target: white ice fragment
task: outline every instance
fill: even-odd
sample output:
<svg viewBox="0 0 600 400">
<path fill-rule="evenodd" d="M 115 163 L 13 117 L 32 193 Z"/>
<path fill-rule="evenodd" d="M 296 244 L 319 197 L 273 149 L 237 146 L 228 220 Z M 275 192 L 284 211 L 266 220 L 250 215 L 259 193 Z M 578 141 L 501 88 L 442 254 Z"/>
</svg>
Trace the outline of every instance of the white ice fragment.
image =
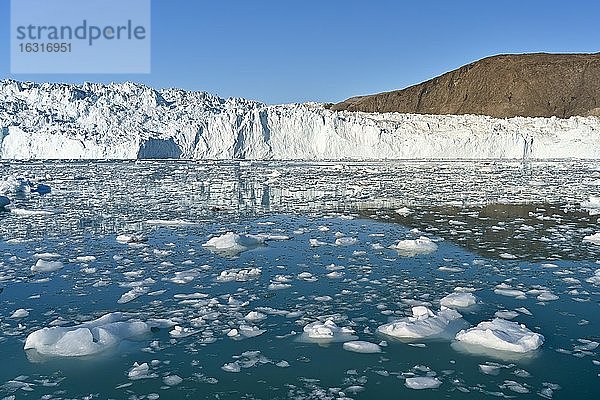
<svg viewBox="0 0 600 400">
<path fill-rule="evenodd" d="M 233 282 L 231 281 L 243 282 L 259 278 L 261 273 L 261 268 L 251 268 L 233 269 L 221 271 L 219 275 L 215 278 L 219 282 Z"/>
<path fill-rule="evenodd" d="M 336 239 L 335 244 L 338 246 L 350 246 L 356 244 L 358 241 L 358 239 L 350 237 L 340 237 Z"/>
<path fill-rule="evenodd" d="M 222 235 L 214 237 L 201 245 L 210 250 L 223 255 L 228 255 L 235 256 L 245 251 L 259 246 L 264 244 L 264 238 L 254 235 L 237 234 L 233 232 L 228 232 Z"/>
<path fill-rule="evenodd" d="M 143 287 L 134 287 L 134 288 L 127 292 L 123 294 L 117 302 L 119 304 L 124 304 L 132 301 L 144 294 L 148 292 L 148 289 Z"/>
<path fill-rule="evenodd" d="M 56 271 L 60 269 L 64 266 L 62 262 L 58 261 L 48 261 L 41 258 L 37 260 L 36 264 L 31 267 L 31 271 L 34 272 L 51 272 Z"/>
<path fill-rule="evenodd" d="M 262 313 L 255 311 L 250 311 L 244 318 L 245 320 L 253 322 L 258 322 L 264 320 L 266 317 L 266 315 Z"/>
<path fill-rule="evenodd" d="M 183 382 L 183 380 L 180 376 L 176 375 L 169 375 L 163 378 L 163 383 L 168 386 L 174 386 L 178 385 Z"/>
<path fill-rule="evenodd" d="M 437 244 L 427 237 L 421 236 L 420 238 L 412 240 L 411 239 L 401 240 L 395 245 L 390 246 L 390 249 L 396 250 L 400 255 L 409 257 L 419 255 L 424 255 L 429 254 L 435 252 L 438 248 Z"/>
<path fill-rule="evenodd" d="M 467 308 L 475 305 L 477 300 L 475 296 L 471 293 L 460 293 L 452 293 L 442 298 L 440 301 L 441 306 L 452 308 Z"/>
<path fill-rule="evenodd" d="M 97 354 L 117 345 L 123 340 L 148 333 L 150 329 L 149 325 L 139 320 L 129 320 L 120 312 L 105 315 L 95 320 L 71 327 L 59 327 L 43 328 L 35 331 L 27 336 L 24 347 L 25 350 L 34 349 L 40 354 L 51 356 L 73 357 Z"/>
<path fill-rule="evenodd" d="M 414 306 L 412 310 L 413 315 L 399 320 L 382 325 L 377 328 L 378 332 L 393 337 L 404 339 L 412 339 L 433 337 L 443 335 L 453 321 L 457 321 L 461 319 L 461 315 L 457 311 L 443 307 L 437 314 L 426 307 L 422 306 Z"/>
<path fill-rule="evenodd" d="M 584 242 L 588 242 L 593 244 L 596 245 L 600 245 L 600 232 L 592 235 L 585 236 L 583 239 Z"/>
<path fill-rule="evenodd" d="M 491 321 L 484 321 L 480 323 L 475 327 L 461 331 L 456 335 L 456 339 L 461 342 L 467 344 L 476 345 L 496 350 L 520 353 L 525 353 L 539 348 L 544 343 L 544 337 L 540 334 L 532 332 L 524 325 L 498 318 L 496 318 Z"/>
<path fill-rule="evenodd" d="M 220 368 L 226 372 L 234 373 L 238 373 L 242 370 L 241 369 L 239 362 L 235 361 L 237 362 L 227 363 L 225 364 Z"/>
<path fill-rule="evenodd" d="M 395 211 L 397 214 L 402 216 L 405 217 L 411 214 L 412 211 L 409 208 L 405 207 L 401 207 L 403 208 L 397 209 Z"/>
<path fill-rule="evenodd" d="M 333 320 L 327 319 L 325 322 L 317 321 L 307 324 L 303 329 L 304 332 L 303 337 L 306 339 L 316 341 L 348 341 L 356 339 L 353 329 L 346 327 L 338 327 Z"/>
<path fill-rule="evenodd" d="M 149 379 L 158 377 L 155 373 L 150 373 L 150 369 L 149 365 L 145 362 L 141 364 L 134 362 L 133 367 L 129 370 L 128 374 L 128 378 L 131 380 Z"/>
<path fill-rule="evenodd" d="M 377 344 L 365 341 L 350 341 L 344 343 L 343 346 L 344 350 L 360 353 L 377 353 L 381 352 L 381 347 Z"/>
<path fill-rule="evenodd" d="M 147 240 L 143 235 L 135 234 L 121 234 L 116 237 L 116 241 L 120 243 L 129 244 L 137 244 L 142 243 L 147 241 Z"/>
<path fill-rule="evenodd" d="M 442 383 L 438 378 L 434 377 L 424 376 L 426 377 L 412 377 L 406 378 L 405 386 L 411 389 L 421 390 L 422 389 L 431 389 L 438 388 Z"/>
<path fill-rule="evenodd" d="M 552 301 L 560 299 L 558 298 L 560 297 L 548 291 L 544 291 L 535 298 L 539 301 L 545 302 L 543 301 Z"/>
<path fill-rule="evenodd" d="M 10 317 L 10 318 L 15 319 L 19 319 L 27 317 L 29 315 L 29 311 L 25 309 L 21 308 L 16 310 L 15 310 Z"/>
</svg>

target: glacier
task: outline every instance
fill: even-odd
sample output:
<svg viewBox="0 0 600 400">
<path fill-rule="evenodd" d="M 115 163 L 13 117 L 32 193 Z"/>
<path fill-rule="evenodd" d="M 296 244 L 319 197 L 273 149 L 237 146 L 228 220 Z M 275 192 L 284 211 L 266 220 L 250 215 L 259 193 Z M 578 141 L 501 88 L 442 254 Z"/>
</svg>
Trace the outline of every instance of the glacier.
<svg viewBox="0 0 600 400">
<path fill-rule="evenodd" d="M 505 119 L 471 115 L 426 115 L 389 113 L 335 112 L 318 103 L 271 105 L 239 98 L 223 99 L 204 92 L 192 92 L 179 89 L 155 89 L 131 82 L 106 84 L 92 83 L 70 84 L 21 82 L 7 79 L 0 81 L 0 159 L 259 159 L 266 160 L 399 159 L 544 159 L 565 158 L 600 159 L 600 117 L 545 118 L 518 117 Z"/>
</svg>

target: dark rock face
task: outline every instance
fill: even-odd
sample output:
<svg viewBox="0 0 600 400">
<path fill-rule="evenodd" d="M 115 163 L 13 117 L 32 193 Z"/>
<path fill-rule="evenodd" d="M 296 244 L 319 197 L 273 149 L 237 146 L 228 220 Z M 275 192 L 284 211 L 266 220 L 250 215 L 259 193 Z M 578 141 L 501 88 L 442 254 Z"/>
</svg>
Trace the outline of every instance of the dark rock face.
<svg viewBox="0 0 600 400">
<path fill-rule="evenodd" d="M 354 97 L 332 106 L 332 110 L 340 110 L 374 112 L 391 112 L 429 114 L 470 114 L 487 115 L 500 118 L 520 116 L 543 117 L 600 116 L 600 53 L 590 54 L 537 54 L 505 55 L 492 56 L 469 64 L 422 83 L 400 90 L 372 95 Z"/>
</svg>

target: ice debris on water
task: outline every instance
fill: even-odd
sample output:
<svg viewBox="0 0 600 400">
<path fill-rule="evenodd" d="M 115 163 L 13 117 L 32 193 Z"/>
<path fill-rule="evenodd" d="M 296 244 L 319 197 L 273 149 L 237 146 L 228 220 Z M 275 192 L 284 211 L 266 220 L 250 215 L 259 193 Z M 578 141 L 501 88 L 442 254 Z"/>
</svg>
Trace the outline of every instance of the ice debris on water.
<svg viewBox="0 0 600 400">
<path fill-rule="evenodd" d="M 70 327 L 47 327 L 34 331 L 27 336 L 24 346 L 25 350 L 35 350 L 40 354 L 49 356 L 76 357 L 96 354 L 118 345 L 121 341 L 148 333 L 151 329 L 148 324 L 139 320 L 128 319 L 124 313 L 116 312 L 107 314 L 95 320 Z"/>
<path fill-rule="evenodd" d="M 411 389 L 419 390 L 424 389 L 431 389 L 438 388 L 443 383 L 439 379 L 435 377 L 424 376 L 422 377 L 412 377 L 406 378 L 405 382 L 405 386 Z"/>
<path fill-rule="evenodd" d="M 331 319 L 326 319 L 324 322 L 320 321 L 315 321 L 304 326 L 302 338 L 306 341 L 311 341 L 342 342 L 355 340 L 357 337 L 352 335 L 356 332 L 352 328 L 346 327 L 340 327 Z"/>
<path fill-rule="evenodd" d="M 380 346 L 378 344 L 365 341 L 351 341 L 343 343 L 343 349 L 354 352 L 361 353 L 379 353 L 382 351 Z"/>
<path fill-rule="evenodd" d="M 59 261 L 49 261 L 42 258 L 38 259 L 35 265 L 34 265 L 30 268 L 32 272 L 51 272 L 56 271 L 63 268 L 63 263 Z"/>
<path fill-rule="evenodd" d="M 411 239 L 401 240 L 396 244 L 389 247 L 389 248 L 397 251 L 399 255 L 410 257 L 420 255 L 426 255 L 435 252 L 438 248 L 437 244 L 429 238 L 424 236 L 419 237 L 419 238 L 412 240 Z"/>
<path fill-rule="evenodd" d="M 544 343 L 544 336 L 528 329 L 525 325 L 495 317 L 492 321 L 484 321 L 480 323 L 475 327 L 460 331 L 456 336 L 456 340 L 468 345 L 476 345 L 495 350 L 519 353 L 526 353 L 537 349 Z"/>
<path fill-rule="evenodd" d="M 259 246 L 263 245 L 265 241 L 264 237 L 256 235 L 251 235 L 239 234 L 232 232 L 228 232 L 222 235 L 213 237 L 203 244 L 201 245 L 204 247 L 219 254 L 226 255 L 231 255 L 233 256 L 238 255 L 243 252 Z"/>
<path fill-rule="evenodd" d="M 452 293 L 440 299 L 440 305 L 449 308 L 468 308 L 476 304 L 477 298 L 471 293 Z"/>
<path fill-rule="evenodd" d="M 461 319 L 462 315 L 455 310 L 443 307 L 440 311 L 436 313 L 424 306 L 414 306 L 412 309 L 412 316 L 407 317 L 379 326 L 376 331 L 392 337 L 403 339 L 416 339 L 434 337 L 442 335 L 449 327 L 452 322 Z"/>
</svg>

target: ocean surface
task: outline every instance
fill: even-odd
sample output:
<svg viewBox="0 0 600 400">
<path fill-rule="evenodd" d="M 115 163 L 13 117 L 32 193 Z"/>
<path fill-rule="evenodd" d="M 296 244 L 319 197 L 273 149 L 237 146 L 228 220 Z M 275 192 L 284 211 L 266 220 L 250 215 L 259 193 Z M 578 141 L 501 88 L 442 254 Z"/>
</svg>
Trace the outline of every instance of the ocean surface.
<svg viewBox="0 0 600 400">
<path fill-rule="evenodd" d="M 106 162 L 2 162 L 0 177 L 12 202 L 0 216 L 0 399 L 361 399 L 598 398 L 600 374 L 600 245 L 584 238 L 600 233 L 600 207 L 592 197 L 600 195 L 600 162 L 586 161 L 509 162 L 505 161 L 325 162 Z M 441 299 L 451 293 L 473 293 L 478 303 L 459 312 L 461 324 L 433 337 L 403 340 L 378 333 L 379 326 L 411 315 L 411 307 L 422 305 L 439 312 Z M 533 352 L 513 353 L 461 346 L 453 337 L 458 331 L 497 317 L 517 322 L 544 336 L 544 344 Z M 106 315 L 123 323 L 107 344 L 95 337 L 90 346 L 103 345 L 98 351 L 85 351 L 68 334 L 60 344 L 24 350 L 27 336 L 41 328 L 71 328 Z M 414 244 L 420 238 L 436 245 L 433 251 L 404 252 L 393 248 L 400 241 Z M 13 185 L 17 176 L 52 187 L 44 196 Z M 329 339 L 311 337 L 303 328 L 316 322 L 336 327 Z M 350 352 L 343 343 L 354 339 L 380 345 L 376 353 Z M 136 320 L 149 328 L 142 334 L 125 337 L 120 329 Z M 414 377 L 436 378 L 436 387 L 414 389 L 407 383 Z M 217 246 L 206 246 L 212 238 L 219 238 Z"/>
</svg>

